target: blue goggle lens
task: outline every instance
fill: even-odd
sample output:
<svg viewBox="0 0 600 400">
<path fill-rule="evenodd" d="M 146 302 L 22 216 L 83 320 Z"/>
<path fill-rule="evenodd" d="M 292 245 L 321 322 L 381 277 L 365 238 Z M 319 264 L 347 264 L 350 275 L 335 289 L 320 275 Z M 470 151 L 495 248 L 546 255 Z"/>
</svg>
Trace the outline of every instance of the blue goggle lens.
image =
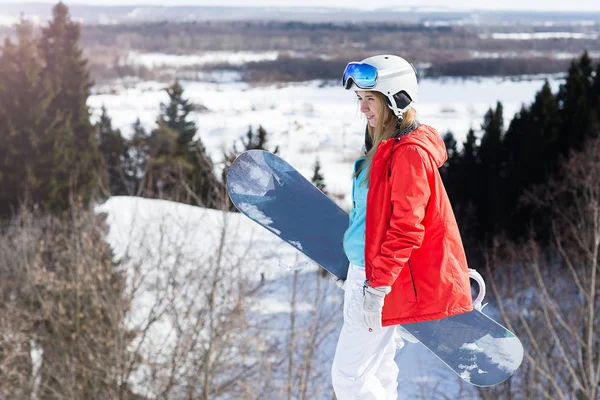
<svg viewBox="0 0 600 400">
<path fill-rule="evenodd" d="M 352 81 L 358 87 L 362 89 L 367 89 L 375 87 L 377 78 L 377 68 L 371 65 L 363 63 L 352 62 L 347 65 L 343 75 L 343 84 L 344 88 L 348 89 Z"/>
</svg>

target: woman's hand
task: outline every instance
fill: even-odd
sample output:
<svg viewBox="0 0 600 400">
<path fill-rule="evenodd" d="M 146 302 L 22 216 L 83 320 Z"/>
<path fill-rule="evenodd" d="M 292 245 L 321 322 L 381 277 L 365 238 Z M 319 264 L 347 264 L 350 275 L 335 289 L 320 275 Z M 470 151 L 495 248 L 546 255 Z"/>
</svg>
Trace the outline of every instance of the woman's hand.
<svg viewBox="0 0 600 400">
<path fill-rule="evenodd" d="M 362 311 L 365 322 L 370 332 L 379 332 L 382 328 L 382 310 L 384 303 L 384 299 L 387 294 L 391 292 L 391 286 L 381 286 L 376 288 L 372 288 L 367 280 L 364 284 L 363 289 L 363 298 Z"/>
</svg>

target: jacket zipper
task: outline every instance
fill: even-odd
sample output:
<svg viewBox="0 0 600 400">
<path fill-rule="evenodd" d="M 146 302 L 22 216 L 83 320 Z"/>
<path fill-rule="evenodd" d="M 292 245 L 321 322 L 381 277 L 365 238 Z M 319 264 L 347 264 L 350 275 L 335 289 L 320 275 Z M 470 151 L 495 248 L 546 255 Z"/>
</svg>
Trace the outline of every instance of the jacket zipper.
<svg viewBox="0 0 600 400">
<path fill-rule="evenodd" d="M 410 265 L 410 261 L 407 262 L 409 268 L 410 278 L 411 276 L 411 281 L 413 288 L 415 296 L 416 299 L 417 297 L 417 293 L 416 286 L 413 275 L 411 266 Z"/>
</svg>

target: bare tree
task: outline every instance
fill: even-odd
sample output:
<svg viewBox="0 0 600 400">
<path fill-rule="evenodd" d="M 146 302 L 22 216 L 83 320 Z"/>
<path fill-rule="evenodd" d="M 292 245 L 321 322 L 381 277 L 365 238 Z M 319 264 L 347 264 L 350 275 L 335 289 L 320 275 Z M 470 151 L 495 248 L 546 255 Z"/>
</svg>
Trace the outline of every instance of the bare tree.
<svg viewBox="0 0 600 400">
<path fill-rule="evenodd" d="M 332 354 L 327 354 L 325 350 L 331 339 L 336 337 L 335 332 L 340 325 L 342 313 L 341 308 L 341 302 L 332 301 L 333 298 L 341 298 L 343 292 L 334 285 L 330 284 L 327 277 L 323 277 L 320 269 L 316 270 L 294 271 L 291 281 L 289 324 L 287 338 L 286 351 L 281 353 L 286 355 L 287 373 L 285 386 L 287 390 L 286 395 L 288 399 L 309 399 L 322 396 L 332 392 L 330 380 L 330 366 Z"/>
<path fill-rule="evenodd" d="M 104 227 L 101 218 L 96 217 L 93 212 L 74 205 L 70 214 L 59 218 L 22 210 L 3 230 L 0 240 L 1 279 L 0 288 L 3 298 L 0 307 L 0 367 L 3 379 L 0 390 L 9 398 L 72 399 L 94 398 L 99 399 L 125 399 L 134 398 L 128 388 L 127 383 L 118 379 L 119 370 L 128 354 L 126 348 L 131 338 L 122 323 L 129 306 L 127 300 L 122 296 L 124 284 L 122 271 L 112 262 L 111 248 L 102 241 Z"/>
<path fill-rule="evenodd" d="M 549 243 L 543 244 L 533 236 L 526 243 L 518 245 L 498 240 L 496 249 L 490 253 L 489 264 L 495 271 L 492 288 L 505 322 L 525 341 L 526 361 L 511 382 L 494 393 L 507 398 L 581 399 L 594 400 L 600 396 L 600 344 L 597 337 L 600 332 L 599 307 L 600 285 L 598 275 L 600 232 L 600 140 L 594 139 L 589 142 L 583 152 L 572 155 L 562 166 L 560 174 L 543 187 L 538 187 L 526 194 L 525 200 L 545 212 L 551 228 Z"/>
</svg>

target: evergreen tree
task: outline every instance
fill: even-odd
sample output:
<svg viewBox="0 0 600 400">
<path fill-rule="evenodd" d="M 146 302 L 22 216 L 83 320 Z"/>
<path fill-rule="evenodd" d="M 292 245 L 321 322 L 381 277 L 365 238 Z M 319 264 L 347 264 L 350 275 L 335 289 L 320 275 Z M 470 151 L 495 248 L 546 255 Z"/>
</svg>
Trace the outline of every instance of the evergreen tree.
<svg viewBox="0 0 600 400">
<path fill-rule="evenodd" d="M 251 126 L 249 128 L 247 132 L 245 140 L 242 137 L 242 142 L 244 146 L 242 151 L 253 150 L 263 150 L 272 152 L 274 154 L 278 154 L 278 146 L 273 150 L 268 150 L 267 143 L 268 143 L 268 139 L 266 130 L 260 124 L 258 128 L 254 133 Z"/>
<path fill-rule="evenodd" d="M 592 132 L 600 132 L 600 62 L 598 62 L 595 69 L 594 76 L 591 87 L 591 98 L 592 122 L 593 126 L 591 127 Z"/>
<path fill-rule="evenodd" d="M 463 165 L 475 168 L 477 162 L 478 156 L 478 151 L 477 138 L 473 129 L 469 129 L 469 130 L 462 148 L 461 157 L 461 162 Z"/>
<path fill-rule="evenodd" d="M 60 119 L 60 123 L 52 131 L 53 138 L 43 153 L 52 156 L 52 166 L 44 180 L 44 191 L 48 194 L 46 208 L 56 211 L 68 209 L 71 199 L 86 202 L 91 199 L 98 184 L 106 181 L 106 175 L 102 168 L 102 160 L 94 127 L 90 121 L 90 113 L 86 103 L 90 93 L 91 83 L 85 60 L 78 45 L 80 37 L 80 26 L 71 20 L 66 6 L 61 1 L 53 9 L 53 18 L 42 31 L 39 47 L 44 66 L 42 73 L 43 78 L 48 80 L 55 94 L 49 106 L 49 114 L 51 119 Z"/>
<path fill-rule="evenodd" d="M 108 179 L 110 195 L 129 195 L 133 193 L 133 189 L 131 180 L 126 168 L 128 161 L 128 151 L 127 144 L 121 134 L 120 130 L 113 129 L 111 119 L 108 115 L 106 109 L 103 105 L 100 120 L 97 125 L 100 151 L 103 157 Z"/>
<path fill-rule="evenodd" d="M 37 49 L 37 41 L 30 23 L 23 21 L 16 28 L 16 45 L 7 39 L 0 51 L 0 143 L 0 216 L 6 217 L 13 213 L 22 201 L 31 205 L 46 205 L 48 194 L 45 190 L 45 180 L 51 168 L 50 157 L 46 150 L 51 146 L 52 135 L 58 124 L 58 118 L 49 114 L 48 110 L 54 96 L 49 82 L 41 73 L 43 67 Z"/>
<path fill-rule="evenodd" d="M 148 140 L 148 159 L 146 165 L 144 180 L 143 195 L 149 197 L 154 197 L 178 201 L 180 201 L 185 197 L 185 192 L 183 184 L 186 175 L 193 170 L 193 166 L 185 160 L 183 156 L 177 154 L 179 133 L 173 129 L 161 118 L 159 118 L 157 128 L 152 131 Z"/>
<path fill-rule="evenodd" d="M 460 154 L 457 149 L 457 143 L 452 132 L 449 131 L 443 135 L 443 139 L 448 157 L 447 161 L 442 166 L 440 169 L 440 174 L 443 180 L 450 199 L 454 198 L 458 180 L 460 180 L 460 176 L 457 176 L 458 169 L 453 166 L 458 163 Z"/>
<path fill-rule="evenodd" d="M 458 156 L 457 143 L 453 133 L 449 130 L 443 137 L 443 139 L 446 149 L 448 157 L 448 160 L 454 160 Z"/>
<path fill-rule="evenodd" d="M 585 51 L 581 58 L 572 62 L 565 82 L 556 95 L 552 93 L 549 83 L 545 82 L 530 106 L 525 106 L 515 115 L 504 135 L 501 103 L 487 112 L 482 125 L 483 134 L 479 148 L 473 130 L 468 134 L 456 164 L 449 164 L 445 175 L 462 177 L 448 186 L 456 189 L 456 195 L 451 198 L 462 232 L 479 242 L 485 237 L 489 239 L 503 230 L 516 239 L 527 233 L 531 222 L 540 229 L 536 232 L 538 239 L 544 239 L 551 229 L 544 224 L 545 216 L 531 205 L 526 206 L 521 203 L 521 195 L 534 185 L 544 184 L 555 173 L 560 158 L 573 150 L 579 150 L 585 146 L 586 140 L 598 134 L 600 125 L 600 63 L 594 66 Z M 470 221 L 481 226 L 473 231 Z"/>
<path fill-rule="evenodd" d="M 563 155 L 567 155 L 572 148 L 578 151 L 583 149 L 584 143 L 586 138 L 593 135 L 591 124 L 591 108 L 593 100 L 592 95 L 593 75 L 593 67 L 587 51 L 582 54 L 579 60 L 572 60 L 565 83 L 561 85 L 557 96 L 562 117 L 560 135 L 560 146 Z"/>
<path fill-rule="evenodd" d="M 520 205 L 520 198 L 524 191 L 533 185 L 545 182 L 555 170 L 560 152 L 559 141 L 560 118 L 557 99 L 553 94 L 547 81 L 546 81 L 530 107 L 523 106 L 519 113 L 514 116 L 505 135 L 504 146 L 506 157 L 506 170 L 507 177 L 503 191 L 507 216 L 505 225 L 511 237 L 516 239 L 527 233 L 531 219 L 534 211 L 532 207 L 524 207 Z"/>
<path fill-rule="evenodd" d="M 221 209 L 227 206 L 229 200 L 223 182 L 219 181 L 214 171 L 214 165 L 211 158 L 206 154 L 206 150 L 200 141 L 193 141 L 193 147 L 189 148 L 188 159 L 194 169 L 189 175 L 188 181 L 190 190 L 195 194 L 195 201 L 206 207 L 218 209 Z"/>
<path fill-rule="evenodd" d="M 484 117 L 484 121 L 482 125 L 483 134 L 478 152 L 481 175 L 477 181 L 481 190 L 479 198 L 476 205 L 483 230 L 479 233 L 483 236 L 491 238 L 497 229 L 497 224 L 500 219 L 502 200 L 498 198 L 503 194 L 501 190 L 503 169 L 503 160 L 504 156 L 502 151 L 503 117 L 503 109 L 502 104 L 498 102 L 495 110 L 490 108 Z"/>
<path fill-rule="evenodd" d="M 139 196 L 142 194 L 143 182 L 149 155 L 149 136 L 138 118 L 132 126 L 133 130 L 133 134 L 127 145 L 128 151 L 125 168 L 126 174 L 132 182 L 133 193 Z"/>
<path fill-rule="evenodd" d="M 321 171 L 321 165 L 318 158 L 317 157 L 313 170 L 313 175 L 311 179 L 311 182 L 320 190 L 325 194 L 327 195 L 328 194 L 326 188 L 324 177 Z"/>
<path fill-rule="evenodd" d="M 461 227 L 461 231 L 469 232 L 473 236 L 477 236 L 480 228 L 480 222 L 476 216 L 475 209 L 479 193 L 479 175 L 478 146 L 475 131 L 471 128 L 468 132 L 460 152 L 456 157 L 456 162 L 452 164 L 448 173 L 457 177 L 451 183 L 452 187 L 448 190 L 454 194 L 450 198 L 458 221 Z"/>
<path fill-rule="evenodd" d="M 440 172 L 443 178 L 446 179 L 446 175 L 450 170 L 450 164 L 457 162 L 460 155 L 457 148 L 457 142 L 452 132 L 448 131 L 447 133 L 442 136 L 445 145 L 447 156 L 447 160 L 440 169 Z"/>
<path fill-rule="evenodd" d="M 213 163 L 207 152 L 200 138 L 195 138 L 197 131 L 196 123 L 190 120 L 190 114 L 194 109 L 193 103 L 183 97 L 183 88 L 178 81 L 166 90 L 171 101 L 167 104 L 161 104 L 161 113 L 158 118 L 158 128 L 153 131 L 148 140 L 149 145 L 145 179 L 143 192 L 148 195 L 189 203 L 193 203 L 212 208 L 221 208 L 225 192 L 222 184 L 215 176 Z"/>
<path fill-rule="evenodd" d="M 168 104 L 161 104 L 161 118 L 166 122 L 167 126 L 178 133 L 178 137 L 177 141 L 178 147 L 177 151 L 179 155 L 185 155 L 197 132 L 197 128 L 194 121 L 189 120 L 189 115 L 194 109 L 194 105 L 187 99 L 183 98 L 184 89 L 177 80 L 173 85 L 166 89 L 168 95 L 170 100 Z"/>
</svg>

